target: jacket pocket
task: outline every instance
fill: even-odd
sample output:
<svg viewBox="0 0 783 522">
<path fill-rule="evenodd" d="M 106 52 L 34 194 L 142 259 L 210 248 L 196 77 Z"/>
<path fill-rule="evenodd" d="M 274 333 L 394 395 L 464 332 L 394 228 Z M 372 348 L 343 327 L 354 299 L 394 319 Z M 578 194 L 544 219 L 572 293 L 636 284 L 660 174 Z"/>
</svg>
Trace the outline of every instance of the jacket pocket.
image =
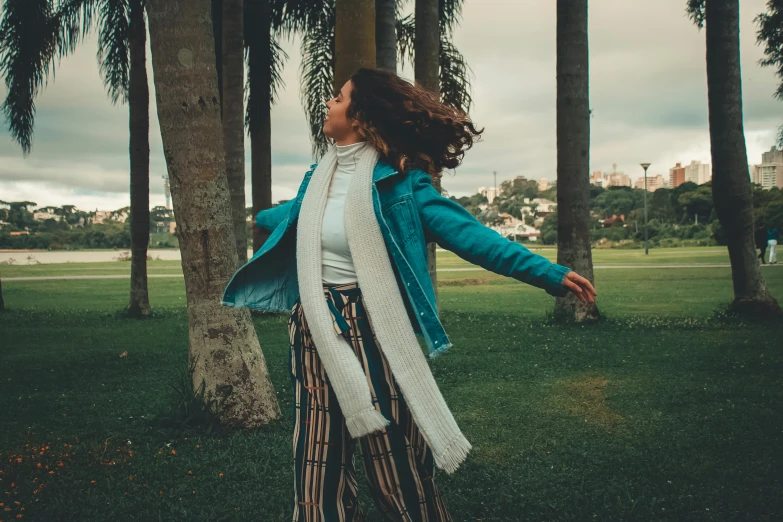
<svg viewBox="0 0 783 522">
<path fill-rule="evenodd" d="M 393 233 L 400 242 L 400 247 L 408 242 L 416 235 L 417 229 L 420 226 L 414 211 L 414 203 L 411 196 L 405 196 L 390 203 L 383 209 L 388 223 Z"/>
</svg>

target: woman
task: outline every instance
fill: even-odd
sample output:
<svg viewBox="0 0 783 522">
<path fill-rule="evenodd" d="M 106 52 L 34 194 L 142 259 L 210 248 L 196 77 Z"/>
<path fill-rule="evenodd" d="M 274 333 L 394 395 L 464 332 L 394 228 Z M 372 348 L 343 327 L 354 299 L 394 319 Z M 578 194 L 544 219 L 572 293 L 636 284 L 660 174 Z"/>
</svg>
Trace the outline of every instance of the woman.
<svg viewBox="0 0 783 522">
<path fill-rule="evenodd" d="M 487 228 L 455 202 L 441 196 L 431 183 L 444 168 L 455 168 L 480 133 L 464 114 L 445 106 L 426 91 L 382 70 L 360 69 L 327 104 L 328 111 L 323 130 L 334 143 L 318 165 L 312 165 L 293 200 L 258 214 L 255 225 L 273 232 L 253 258 L 235 274 L 224 293 L 223 304 L 275 311 L 292 311 L 289 319 L 291 380 L 295 395 L 293 439 L 295 466 L 293 521 L 363 521 L 358 501 L 353 454 L 358 439 L 374 502 L 390 521 L 445 521 L 450 519 L 433 479 L 435 465 L 452 474 L 472 447 L 460 431 L 435 382 L 415 335 L 422 335 L 433 358 L 452 346 L 438 317 L 434 292 L 427 266 L 427 243 L 434 241 L 476 265 L 548 290 L 551 295 L 564 296 L 570 291 L 584 302 L 594 302 L 595 290 L 587 280 Z"/>
</svg>

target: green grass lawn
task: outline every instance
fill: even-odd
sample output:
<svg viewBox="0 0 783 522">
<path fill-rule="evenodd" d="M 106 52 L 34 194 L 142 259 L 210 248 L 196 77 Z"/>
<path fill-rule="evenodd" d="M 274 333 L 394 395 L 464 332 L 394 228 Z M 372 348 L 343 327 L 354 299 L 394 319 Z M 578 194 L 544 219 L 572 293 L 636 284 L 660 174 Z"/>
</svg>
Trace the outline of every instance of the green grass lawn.
<svg viewBox="0 0 783 522">
<path fill-rule="evenodd" d="M 437 474 L 437 481 L 454 521 L 591 520 L 777 520 L 783 518 L 783 324 L 742 324 L 714 317 L 714 311 L 729 301 L 732 293 L 729 268 L 647 269 L 596 270 L 599 305 L 607 320 L 593 326 L 562 326 L 546 319 L 554 301 L 541 290 L 479 270 L 441 273 L 439 291 L 444 323 L 455 347 L 430 363 L 457 422 L 475 449 L 455 475 Z M 152 429 L 149 421 L 160 408 L 171 404 L 174 373 L 186 363 L 187 337 L 183 279 L 150 279 L 150 298 L 157 317 L 142 321 L 117 319 L 114 314 L 127 304 L 128 280 L 3 281 L 7 311 L 0 316 L 0 395 L 4 400 L 0 435 L 0 520 L 90 520 L 288 521 L 292 466 L 290 439 L 292 398 L 286 360 L 288 347 L 285 315 L 257 317 L 255 323 L 284 416 L 280 421 L 257 430 L 219 437 L 187 433 L 175 437 Z M 648 258 L 636 251 L 595 251 L 595 265 L 726 263 L 725 253 L 715 248 L 656 250 Z M 0 276 L 53 275 L 76 268 L 112 268 L 116 264 L 0 266 Z M 772 294 L 783 303 L 783 269 L 772 267 L 763 271 Z M 360 476 L 361 499 L 371 522 L 379 521 Z M 470 266 L 448 253 L 439 256 L 440 268 Z M 178 271 L 177 262 L 152 262 L 150 273 Z"/>
</svg>

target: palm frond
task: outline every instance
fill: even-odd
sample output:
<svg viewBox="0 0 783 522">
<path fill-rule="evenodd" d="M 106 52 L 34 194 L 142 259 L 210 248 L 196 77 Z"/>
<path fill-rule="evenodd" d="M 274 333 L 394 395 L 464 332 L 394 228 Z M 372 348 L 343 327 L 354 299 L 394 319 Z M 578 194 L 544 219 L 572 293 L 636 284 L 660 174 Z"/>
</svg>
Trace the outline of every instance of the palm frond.
<svg viewBox="0 0 783 522">
<path fill-rule="evenodd" d="M 254 115 L 260 110 L 267 110 L 276 103 L 279 92 L 283 88 L 285 84 L 282 78 L 282 70 L 288 57 L 287 53 L 280 47 L 273 33 L 270 37 L 270 96 L 267 107 L 257 107 L 256 101 L 251 88 L 251 74 L 247 75 L 245 87 L 245 99 L 246 103 L 245 126 L 249 132 L 254 122 Z M 247 47 L 244 55 L 249 68 L 249 55 Z"/>
<path fill-rule="evenodd" d="M 452 30 L 458 25 L 461 19 L 463 0 L 439 0 L 439 23 L 441 34 L 446 34 L 450 35 Z"/>
<path fill-rule="evenodd" d="M 99 18 L 99 35 L 97 56 L 100 67 L 100 72 L 110 97 L 114 104 L 127 102 L 129 83 L 130 55 L 130 42 L 129 35 L 130 17 L 128 0 L 103 0 L 100 5 Z"/>
<path fill-rule="evenodd" d="M 319 25 L 324 11 L 329 8 L 329 4 L 333 7 L 334 0 L 269 0 L 272 18 L 272 26 L 274 30 L 279 32 L 287 37 L 291 36 L 294 32 L 304 33 L 312 30 Z"/>
<path fill-rule="evenodd" d="M 54 7 L 51 0 L 6 0 L 0 22 L 0 74 L 4 79 L 7 90 L 6 98 L 0 108 L 7 121 L 11 135 L 21 146 L 24 154 L 28 154 L 31 149 L 35 111 L 35 99 L 39 92 L 46 84 L 49 74 L 54 72 L 53 59 L 57 53 L 60 40 L 60 30 L 54 15 Z"/>
<path fill-rule="evenodd" d="M 405 66 L 406 60 L 413 66 L 414 62 L 415 19 L 412 15 L 408 15 L 402 18 L 398 17 L 396 32 L 397 34 L 397 40 L 398 54 L 400 58 L 401 66 Z"/>
<path fill-rule="evenodd" d="M 308 24 L 313 23 L 304 33 L 301 47 L 302 63 L 300 72 L 301 98 L 310 128 L 313 156 L 319 158 L 326 152 L 328 145 L 328 140 L 323 131 L 323 124 L 325 116 L 325 103 L 333 94 L 334 70 L 334 37 L 335 17 L 334 0 L 324 0 L 323 8 L 318 17 L 312 17 Z"/>
<path fill-rule="evenodd" d="M 686 12 L 688 16 L 694 23 L 699 29 L 703 28 L 705 20 L 705 8 L 706 0 L 687 0 Z"/>
<path fill-rule="evenodd" d="M 472 106 L 472 99 L 470 78 L 473 74 L 464 57 L 445 34 L 441 33 L 439 61 L 439 77 L 441 102 L 458 109 L 467 114 Z"/>
<path fill-rule="evenodd" d="M 284 88 L 285 83 L 282 77 L 282 71 L 285 64 L 289 57 L 279 44 L 274 34 L 270 35 L 270 105 L 275 105 L 279 92 Z"/>
<path fill-rule="evenodd" d="M 777 67 L 776 74 L 780 82 L 774 94 L 777 99 L 783 101 L 783 2 L 779 0 L 770 0 L 767 4 L 768 12 L 759 14 L 754 20 L 758 27 L 757 36 L 757 44 L 765 44 L 764 53 L 765 57 L 758 62 L 762 66 L 772 66 Z"/>
<path fill-rule="evenodd" d="M 76 45 L 88 35 L 92 28 L 97 4 L 101 0 L 56 0 L 55 4 L 56 10 L 55 16 L 60 29 L 60 47 L 57 54 L 62 57 L 71 53 L 75 49 Z"/>
<path fill-rule="evenodd" d="M 777 141 L 777 147 L 781 149 L 783 149 L 783 125 L 781 125 L 778 130 Z"/>
</svg>

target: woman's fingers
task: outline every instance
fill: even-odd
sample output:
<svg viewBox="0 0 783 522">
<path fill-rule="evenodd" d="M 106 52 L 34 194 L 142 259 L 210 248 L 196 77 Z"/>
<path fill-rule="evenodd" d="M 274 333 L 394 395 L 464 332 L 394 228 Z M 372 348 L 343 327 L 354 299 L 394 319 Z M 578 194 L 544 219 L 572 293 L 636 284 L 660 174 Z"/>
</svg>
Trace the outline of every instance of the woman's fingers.
<svg viewBox="0 0 783 522">
<path fill-rule="evenodd" d="M 589 280 L 580 275 L 572 271 L 567 274 L 567 277 L 586 289 L 587 292 L 594 296 L 598 295 L 597 294 L 593 286 Z"/>
<path fill-rule="evenodd" d="M 568 273 L 563 283 L 581 302 L 587 304 L 595 301 L 594 297 L 597 295 L 593 286 L 587 279 L 572 271 Z"/>
</svg>

